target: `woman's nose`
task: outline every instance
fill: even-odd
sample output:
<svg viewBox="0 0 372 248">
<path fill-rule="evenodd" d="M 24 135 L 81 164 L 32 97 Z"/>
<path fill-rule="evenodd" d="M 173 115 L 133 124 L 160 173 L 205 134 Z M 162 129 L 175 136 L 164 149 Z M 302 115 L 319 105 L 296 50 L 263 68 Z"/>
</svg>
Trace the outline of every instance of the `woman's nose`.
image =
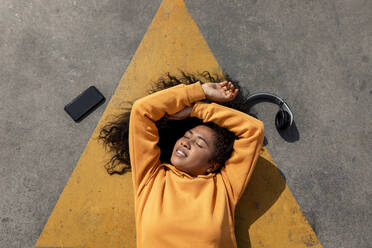
<svg viewBox="0 0 372 248">
<path fill-rule="evenodd" d="M 181 145 L 187 148 L 188 150 L 190 147 L 190 145 L 188 139 L 187 141 L 183 141 L 182 140 Z"/>
</svg>

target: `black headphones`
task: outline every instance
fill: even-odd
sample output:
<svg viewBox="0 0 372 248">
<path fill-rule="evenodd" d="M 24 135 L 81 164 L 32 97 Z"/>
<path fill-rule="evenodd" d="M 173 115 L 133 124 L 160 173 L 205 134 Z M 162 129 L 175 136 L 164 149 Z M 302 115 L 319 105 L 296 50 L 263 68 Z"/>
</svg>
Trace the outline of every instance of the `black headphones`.
<svg viewBox="0 0 372 248">
<path fill-rule="evenodd" d="M 251 95 L 247 97 L 246 103 L 250 106 L 254 104 L 258 101 L 260 100 L 264 100 L 277 104 L 280 108 L 276 115 L 275 120 L 275 125 L 278 131 L 281 130 L 285 130 L 289 128 L 292 124 L 294 119 L 291 111 L 289 107 L 284 100 L 280 98 L 280 97 L 270 93 L 260 92 L 261 93 L 256 93 Z"/>
</svg>

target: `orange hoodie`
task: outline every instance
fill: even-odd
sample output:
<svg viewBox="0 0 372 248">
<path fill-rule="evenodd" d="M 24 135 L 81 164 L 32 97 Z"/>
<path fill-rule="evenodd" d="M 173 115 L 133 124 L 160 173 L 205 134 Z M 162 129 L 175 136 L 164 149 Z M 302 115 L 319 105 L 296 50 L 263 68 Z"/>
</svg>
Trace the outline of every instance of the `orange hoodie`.
<svg viewBox="0 0 372 248">
<path fill-rule="evenodd" d="M 206 98 L 200 82 L 189 85 L 182 84 L 152 94 L 135 101 L 131 111 L 129 131 L 129 147 L 132 170 L 132 176 L 135 195 L 135 211 L 137 248 L 176 248 L 181 247 L 204 248 L 214 247 L 229 248 L 237 247 L 234 230 L 234 217 L 235 207 L 245 188 L 258 158 L 263 143 L 264 133 L 264 123 L 244 113 L 215 103 L 205 103 L 199 101 Z M 219 172 L 193 177 L 177 169 L 173 165 L 160 162 L 160 148 L 156 145 L 159 140 L 158 132 L 155 122 L 163 117 L 166 113 L 173 114 L 192 104 L 195 103 L 191 113 L 191 117 L 196 117 L 206 122 L 211 121 L 233 132 L 238 138 L 234 143 L 234 150 L 231 157 Z"/>
</svg>

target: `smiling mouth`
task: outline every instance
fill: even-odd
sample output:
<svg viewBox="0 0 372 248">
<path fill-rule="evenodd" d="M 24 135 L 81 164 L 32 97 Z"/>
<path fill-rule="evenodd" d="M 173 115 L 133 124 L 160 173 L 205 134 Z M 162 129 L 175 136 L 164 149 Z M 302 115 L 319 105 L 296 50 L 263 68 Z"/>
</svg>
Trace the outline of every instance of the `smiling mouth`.
<svg viewBox="0 0 372 248">
<path fill-rule="evenodd" d="M 187 155 L 183 152 L 178 149 L 177 149 L 175 153 L 179 156 L 182 157 L 187 157 Z"/>
</svg>

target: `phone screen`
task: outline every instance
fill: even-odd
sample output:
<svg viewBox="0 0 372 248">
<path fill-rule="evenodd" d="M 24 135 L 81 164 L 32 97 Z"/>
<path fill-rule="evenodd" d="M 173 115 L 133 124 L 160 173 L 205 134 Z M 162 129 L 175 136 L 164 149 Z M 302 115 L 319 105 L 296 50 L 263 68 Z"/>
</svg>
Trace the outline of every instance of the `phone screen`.
<svg viewBox="0 0 372 248">
<path fill-rule="evenodd" d="M 105 97 L 101 94 L 95 86 L 91 86 L 83 92 L 64 107 L 65 110 L 71 117 L 75 122 L 79 122 L 92 112 L 105 101 Z"/>
</svg>

